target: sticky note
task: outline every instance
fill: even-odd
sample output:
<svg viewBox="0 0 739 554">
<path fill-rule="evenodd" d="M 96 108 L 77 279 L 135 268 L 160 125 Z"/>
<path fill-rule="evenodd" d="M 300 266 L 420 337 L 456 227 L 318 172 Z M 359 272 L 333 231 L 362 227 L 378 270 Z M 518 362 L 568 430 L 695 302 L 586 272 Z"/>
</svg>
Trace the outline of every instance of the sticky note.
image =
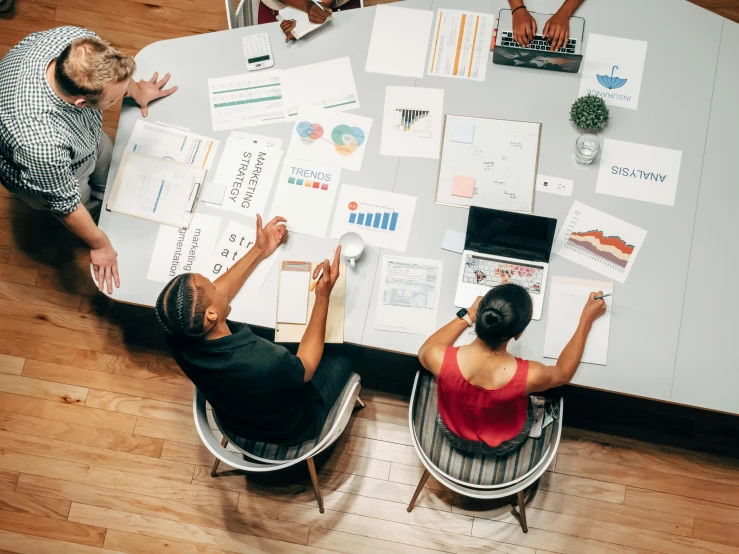
<svg viewBox="0 0 739 554">
<path fill-rule="evenodd" d="M 471 144 L 473 140 L 475 126 L 474 123 L 463 121 L 453 121 L 451 141 Z"/>
<path fill-rule="evenodd" d="M 466 198 L 472 198 L 474 189 L 475 179 L 474 177 L 458 176 L 454 176 L 452 186 L 451 195 Z"/>
<path fill-rule="evenodd" d="M 441 247 L 442 249 L 458 253 L 463 253 L 465 241 L 465 233 L 448 229 L 447 228 Z"/>
</svg>

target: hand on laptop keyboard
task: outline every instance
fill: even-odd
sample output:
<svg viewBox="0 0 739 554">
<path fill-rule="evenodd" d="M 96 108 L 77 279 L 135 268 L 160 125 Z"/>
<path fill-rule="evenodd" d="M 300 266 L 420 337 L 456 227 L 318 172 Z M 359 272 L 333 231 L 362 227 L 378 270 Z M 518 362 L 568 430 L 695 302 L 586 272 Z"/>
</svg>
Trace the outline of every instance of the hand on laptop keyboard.
<svg viewBox="0 0 739 554">
<path fill-rule="evenodd" d="M 565 10 L 563 5 L 546 23 L 540 36 L 536 34 L 537 28 L 535 20 L 525 7 L 514 10 L 512 18 L 513 32 L 507 31 L 502 32 L 502 46 L 508 46 L 519 47 L 536 50 L 546 50 L 567 53 L 575 53 L 576 40 L 569 38 L 569 26 L 571 14 Z M 576 4 L 580 4 L 582 0 L 575 0 Z"/>
<path fill-rule="evenodd" d="M 550 42 L 551 51 L 560 51 L 561 48 L 568 44 L 569 38 L 569 32 L 570 16 L 560 10 L 551 17 L 547 22 L 544 27 L 542 35 Z"/>
<path fill-rule="evenodd" d="M 528 47 L 535 36 L 536 32 L 536 21 L 530 14 L 525 7 L 523 7 L 514 11 L 512 16 L 513 38 L 520 46 Z"/>
<path fill-rule="evenodd" d="M 547 40 L 542 35 L 535 35 L 530 41 L 528 46 L 524 48 L 532 50 L 542 50 L 551 51 L 551 46 Z M 501 45 L 504 46 L 521 47 L 516 41 L 510 32 L 502 32 Z M 566 45 L 558 50 L 559 52 L 566 53 L 575 53 L 576 41 L 575 39 L 569 39 Z"/>
</svg>

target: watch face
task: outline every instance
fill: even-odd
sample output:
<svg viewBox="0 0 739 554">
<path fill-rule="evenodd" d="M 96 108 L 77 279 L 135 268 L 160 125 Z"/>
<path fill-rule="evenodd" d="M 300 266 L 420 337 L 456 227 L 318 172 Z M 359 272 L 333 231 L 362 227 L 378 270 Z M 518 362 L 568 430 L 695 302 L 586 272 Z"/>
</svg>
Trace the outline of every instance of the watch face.
<svg viewBox="0 0 739 554">
<path fill-rule="evenodd" d="M 468 312 L 468 310 L 464 308 L 461 308 L 456 314 L 457 317 L 459 318 L 463 318 Z"/>
</svg>

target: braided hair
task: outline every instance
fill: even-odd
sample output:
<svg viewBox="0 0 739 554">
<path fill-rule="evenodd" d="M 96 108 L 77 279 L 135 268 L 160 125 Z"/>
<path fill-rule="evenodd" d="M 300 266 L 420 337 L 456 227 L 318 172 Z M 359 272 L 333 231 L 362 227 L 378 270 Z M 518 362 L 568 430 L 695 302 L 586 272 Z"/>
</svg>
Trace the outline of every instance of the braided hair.
<svg viewBox="0 0 739 554">
<path fill-rule="evenodd" d="M 489 347 L 495 349 L 505 342 L 523 332 L 532 319 L 533 309 L 533 303 L 527 290 L 518 285 L 510 283 L 498 286 L 488 291 L 479 304 L 475 324 L 475 330 L 479 338 Z"/>
<path fill-rule="evenodd" d="M 158 297 L 155 310 L 158 320 L 170 336 L 174 338 L 201 338 L 206 332 L 204 326 L 205 306 L 203 299 L 205 292 L 203 288 L 195 286 L 194 273 L 185 273 L 175 277 L 167 284 Z"/>
</svg>

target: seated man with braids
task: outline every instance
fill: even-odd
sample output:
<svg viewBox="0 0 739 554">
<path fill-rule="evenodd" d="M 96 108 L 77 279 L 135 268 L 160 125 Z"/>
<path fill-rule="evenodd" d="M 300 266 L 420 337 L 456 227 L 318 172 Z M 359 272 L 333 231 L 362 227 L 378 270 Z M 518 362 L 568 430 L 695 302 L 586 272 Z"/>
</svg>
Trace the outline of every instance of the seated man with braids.
<svg viewBox="0 0 739 554">
<path fill-rule="evenodd" d="M 288 239 L 284 218 L 276 217 L 263 228 L 261 217 L 257 216 L 255 245 L 228 271 L 213 282 L 200 274 L 188 273 L 177 276 L 168 283 L 157 299 L 156 313 L 167 334 L 174 358 L 184 372 L 204 395 L 214 409 L 221 424 L 232 433 L 250 440 L 283 445 L 297 444 L 316 437 L 320 434 L 327 415 L 352 373 L 349 361 L 343 358 L 322 357 L 330 293 L 339 276 L 340 246 L 337 250 L 333 264 L 326 261 L 316 267 L 313 278 L 323 269 L 323 275 L 315 289 L 316 298 L 313 310 L 303 338 L 295 356 L 285 349 L 253 334 L 248 325 L 228 320 L 231 301 L 260 262 Z"/>
</svg>

